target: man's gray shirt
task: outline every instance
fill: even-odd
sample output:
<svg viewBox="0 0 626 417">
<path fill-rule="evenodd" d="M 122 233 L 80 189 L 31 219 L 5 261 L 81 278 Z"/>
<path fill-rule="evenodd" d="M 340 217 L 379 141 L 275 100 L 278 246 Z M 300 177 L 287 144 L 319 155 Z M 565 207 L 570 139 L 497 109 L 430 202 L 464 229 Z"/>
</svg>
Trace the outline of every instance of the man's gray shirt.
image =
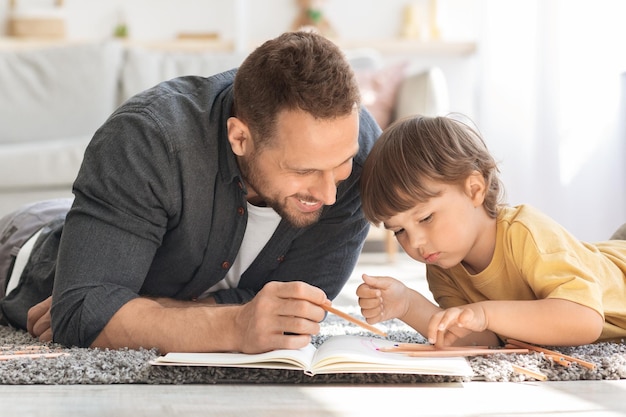
<svg viewBox="0 0 626 417">
<path fill-rule="evenodd" d="M 126 303 L 139 296 L 166 297 L 191 301 L 225 277 L 240 248 L 247 222 L 246 189 L 227 137 L 226 121 L 231 115 L 235 69 L 208 78 L 192 76 L 177 78 L 163 83 L 132 98 L 115 111 L 95 134 L 85 153 L 84 161 L 73 187 L 75 198 L 62 233 L 53 294 L 52 321 L 54 341 L 67 345 L 89 346 L 116 312 Z M 324 290 L 331 300 L 338 294 L 353 270 L 368 230 L 368 225 L 361 211 L 358 182 L 364 160 L 381 130 L 368 112 L 362 108 L 360 115 L 359 152 L 354 159 L 352 175 L 339 185 L 336 204 L 325 207 L 318 223 L 303 229 L 296 229 L 283 220 L 267 244 L 242 276 L 237 288 L 219 291 L 214 295 L 218 303 L 243 303 L 248 301 L 269 281 L 305 281 Z"/>
</svg>

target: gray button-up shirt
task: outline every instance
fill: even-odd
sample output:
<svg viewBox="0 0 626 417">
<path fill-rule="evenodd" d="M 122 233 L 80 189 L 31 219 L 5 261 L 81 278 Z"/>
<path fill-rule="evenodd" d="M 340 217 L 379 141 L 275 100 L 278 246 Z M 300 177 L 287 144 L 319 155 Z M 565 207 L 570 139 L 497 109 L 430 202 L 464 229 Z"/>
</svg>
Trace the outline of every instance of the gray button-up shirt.
<svg viewBox="0 0 626 417">
<path fill-rule="evenodd" d="M 61 240 L 53 297 L 52 322 L 55 341 L 68 345 L 89 346 L 118 309 L 131 300 L 142 295 L 190 300 L 223 279 L 238 253 L 247 223 L 246 189 L 227 138 L 226 120 L 232 116 L 234 70 L 206 78 L 193 76 L 172 79 L 134 97 L 118 108 L 96 133 L 86 151 L 84 161 L 74 185 L 75 202 L 67 217 Z M 361 211 L 358 183 L 363 161 L 381 130 L 366 110 L 360 114 L 359 154 L 355 157 L 351 176 L 339 185 L 336 205 L 325 207 L 319 222 L 305 229 L 295 229 L 282 220 L 268 243 L 241 277 L 238 287 L 216 292 L 217 303 L 242 303 L 248 301 L 268 282 L 302 280 L 323 289 L 331 300 L 337 295 L 352 272 L 369 227 Z"/>
</svg>

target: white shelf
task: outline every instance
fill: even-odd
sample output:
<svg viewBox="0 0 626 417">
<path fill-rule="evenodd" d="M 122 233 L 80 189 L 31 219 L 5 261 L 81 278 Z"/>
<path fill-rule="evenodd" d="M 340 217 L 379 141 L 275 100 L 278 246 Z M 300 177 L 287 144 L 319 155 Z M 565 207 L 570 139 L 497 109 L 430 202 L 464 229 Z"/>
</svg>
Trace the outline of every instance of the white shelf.
<svg viewBox="0 0 626 417">
<path fill-rule="evenodd" d="M 367 41 L 345 40 L 333 40 L 343 49 L 372 48 L 383 54 L 397 54 L 421 56 L 467 56 L 476 52 L 476 44 L 471 42 L 421 41 L 397 39 L 371 40 Z M 190 52 L 206 52 L 229 53 L 235 52 L 236 46 L 233 41 L 216 39 L 177 39 L 153 41 L 144 41 L 128 39 L 119 41 L 129 46 L 138 46 L 156 50 Z M 74 44 L 89 42 L 89 39 L 77 40 L 69 40 L 54 38 L 22 38 L 0 37 L 0 49 L 19 49 L 46 46 Z M 258 42 L 249 45 L 249 52 L 258 46 L 263 42 Z"/>
<path fill-rule="evenodd" d="M 385 54 L 404 54 L 446 56 L 459 56 L 470 55 L 476 52 L 476 43 L 472 42 L 425 41 L 402 39 L 388 39 L 386 40 L 354 41 L 344 40 L 337 40 L 336 43 L 344 49 L 365 48 L 370 48 L 375 49 Z"/>
</svg>

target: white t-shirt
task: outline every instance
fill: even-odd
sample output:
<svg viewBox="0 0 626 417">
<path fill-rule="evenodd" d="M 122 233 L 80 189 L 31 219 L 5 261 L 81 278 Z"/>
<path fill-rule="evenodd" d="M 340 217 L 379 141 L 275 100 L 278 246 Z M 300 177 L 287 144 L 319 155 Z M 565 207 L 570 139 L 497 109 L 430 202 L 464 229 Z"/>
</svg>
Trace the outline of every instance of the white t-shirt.
<svg viewBox="0 0 626 417">
<path fill-rule="evenodd" d="M 233 264 L 227 273 L 225 278 L 204 292 L 199 298 L 206 298 L 216 291 L 225 289 L 236 288 L 239 282 L 241 276 L 251 264 L 269 240 L 273 234 L 282 218 L 270 207 L 260 207 L 247 203 L 248 213 L 248 220 L 242 243 L 238 254 Z"/>
</svg>

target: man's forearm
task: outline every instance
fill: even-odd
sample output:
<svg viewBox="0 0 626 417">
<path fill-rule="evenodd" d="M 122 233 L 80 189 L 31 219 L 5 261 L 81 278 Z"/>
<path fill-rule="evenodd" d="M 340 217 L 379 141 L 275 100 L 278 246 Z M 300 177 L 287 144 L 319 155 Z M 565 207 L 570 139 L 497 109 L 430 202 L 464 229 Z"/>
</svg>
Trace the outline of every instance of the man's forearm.
<svg viewBox="0 0 626 417">
<path fill-rule="evenodd" d="M 205 304 L 172 300 L 159 299 L 137 298 L 129 302 L 116 312 L 91 346 L 95 347 L 116 349 L 125 347 L 133 349 L 144 348 L 156 348 L 162 353 L 173 351 L 227 351 L 236 350 L 238 346 L 237 338 L 236 317 L 239 306 L 210 306 Z"/>
<path fill-rule="evenodd" d="M 170 308 L 177 307 L 183 308 L 184 307 L 198 307 L 217 304 L 213 297 L 208 297 L 192 301 L 179 300 L 171 298 L 161 297 L 143 297 L 152 300 L 160 304 L 161 306 Z"/>
</svg>

